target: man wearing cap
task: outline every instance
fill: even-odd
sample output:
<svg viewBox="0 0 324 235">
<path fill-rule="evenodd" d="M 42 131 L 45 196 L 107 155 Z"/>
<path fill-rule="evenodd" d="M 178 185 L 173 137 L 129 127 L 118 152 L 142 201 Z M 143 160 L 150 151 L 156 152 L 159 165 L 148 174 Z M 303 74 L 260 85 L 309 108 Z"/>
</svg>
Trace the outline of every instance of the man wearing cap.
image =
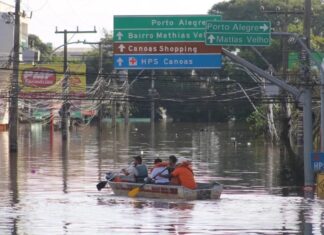
<svg viewBox="0 0 324 235">
<path fill-rule="evenodd" d="M 177 160 L 175 169 L 173 170 L 171 174 L 171 178 L 176 178 L 180 185 L 187 188 L 191 189 L 195 189 L 197 186 L 195 181 L 194 176 L 189 160 L 183 157 L 179 157 Z"/>
<path fill-rule="evenodd" d="M 134 161 L 133 162 L 128 168 L 124 169 L 122 169 L 122 171 L 125 175 L 127 177 L 122 177 L 122 180 L 125 180 L 134 182 L 144 182 L 144 177 L 145 179 L 148 175 L 148 173 L 146 165 L 142 164 L 142 159 L 140 155 L 133 157 Z"/>
</svg>

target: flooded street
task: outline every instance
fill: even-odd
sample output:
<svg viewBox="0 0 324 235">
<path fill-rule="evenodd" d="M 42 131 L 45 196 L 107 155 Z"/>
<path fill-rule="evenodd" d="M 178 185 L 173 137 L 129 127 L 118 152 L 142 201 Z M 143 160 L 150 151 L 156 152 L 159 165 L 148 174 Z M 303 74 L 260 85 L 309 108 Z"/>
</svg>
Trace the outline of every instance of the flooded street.
<svg viewBox="0 0 324 235">
<path fill-rule="evenodd" d="M 262 138 L 258 139 L 244 126 L 237 124 L 175 123 L 157 123 L 153 129 L 149 122 L 132 122 L 127 129 L 121 122 L 114 128 L 108 123 L 102 126 L 99 132 L 96 126 L 76 127 L 71 131 L 68 140 L 62 143 L 61 133 L 57 131 L 51 134 L 49 129 L 39 124 L 28 124 L 20 125 L 19 152 L 17 157 L 8 155 L 8 132 L 0 132 L 0 234 L 7 235 L 82 234 L 246 234 L 323 234 L 324 202 L 318 199 L 305 199 L 298 193 L 284 194 L 280 177 L 282 157 L 278 148 L 266 143 Z M 130 163 L 132 156 L 142 153 L 144 162 L 150 167 L 157 155 L 165 161 L 171 153 L 192 160 L 196 180 L 200 182 L 218 181 L 224 185 L 224 190 L 220 200 L 192 201 L 177 201 L 121 197 L 114 196 L 110 187 L 97 192 L 96 185 L 100 180 L 104 180 L 104 174 L 108 171 L 117 172 Z"/>
</svg>

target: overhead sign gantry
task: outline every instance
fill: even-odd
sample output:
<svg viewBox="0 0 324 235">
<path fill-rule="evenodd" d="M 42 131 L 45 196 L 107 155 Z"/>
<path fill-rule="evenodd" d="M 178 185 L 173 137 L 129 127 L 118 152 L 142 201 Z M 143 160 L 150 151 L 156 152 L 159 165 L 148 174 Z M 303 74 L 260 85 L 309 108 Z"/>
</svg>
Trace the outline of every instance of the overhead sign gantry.
<svg viewBox="0 0 324 235">
<path fill-rule="evenodd" d="M 114 16 L 114 68 L 117 69 L 211 69 L 220 68 L 222 64 L 221 46 L 207 46 L 205 43 L 205 30 L 207 21 L 221 20 L 221 16 L 209 15 L 174 15 L 172 16 L 165 15 L 161 16 Z"/>
</svg>

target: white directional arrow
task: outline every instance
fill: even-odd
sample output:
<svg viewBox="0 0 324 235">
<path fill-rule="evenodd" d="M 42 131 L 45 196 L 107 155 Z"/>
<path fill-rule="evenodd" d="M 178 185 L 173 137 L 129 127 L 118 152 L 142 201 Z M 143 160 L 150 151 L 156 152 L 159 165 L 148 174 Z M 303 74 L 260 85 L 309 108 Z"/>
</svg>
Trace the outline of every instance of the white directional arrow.
<svg viewBox="0 0 324 235">
<path fill-rule="evenodd" d="M 122 44 L 120 44 L 118 48 L 119 48 L 120 52 L 123 53 L 123 52 L 126 47 Z"/>
<path fill-rule="evenodd" d="M 122 66 L 123 62 L 123 60 L 120 56 L 117 60 L 118 66 Z"/>
<path fill-rule="evenodd" d="M 121 40 L 123 36 L 122 32 L 118 32 L 117 35 L 118 40 Z"/>
<path fill-rule="evenodd" d="M 212 42 L 216 39 L 215 38 L 211 33 L 208 37 L 209 43 L 214 43 Z"/>
<path fill-rule="evenodd" d="M 266 24 L 262 24 L 264 25 L 260 26 L 260 30 L 261 28 L 264 32 L 268 30 L 269 28 Z"/>
</svg>

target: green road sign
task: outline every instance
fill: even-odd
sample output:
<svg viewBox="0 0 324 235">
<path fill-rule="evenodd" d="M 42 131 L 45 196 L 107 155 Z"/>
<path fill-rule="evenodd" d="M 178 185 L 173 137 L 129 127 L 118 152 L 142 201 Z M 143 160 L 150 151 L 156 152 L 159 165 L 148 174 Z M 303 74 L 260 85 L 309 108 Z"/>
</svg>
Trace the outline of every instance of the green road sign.
<svg viewBox="0 0 324 235">
<path fill-rule="evenodd" d="M 196 30 L 188 29 L 174 29 L 176 30 L 168 29 L 161 29 L 155 30 L 114 30 L 114 42 L 172 42 L 170 41 L 176 42 L 180 41 L 203 42 L 205 41 L 205 29 L 194 29 Z"/>
<path fill-rule="evenodd" d="M 118 15 L 114 17 L 114 30 L 123 29 L 206 29 L 206 21 L 222 20 L 220 15 L 175 15 L 145 16 L 126 16 Z"/>
<path fill-rule="evenodd" d="M 215 33 L 219 32 L 224 33 L 247 33 L 251 34 L 251 33 L 255 34 L 260 33 L 269 33 L 270 35 L 271 27 L 270 21 L 208 21 L 206 27 L 206 32 L 210 32 Z"/>
<path fill-rule="evenodd" d="M 270 45 L 271 41 L 269 34 L 258 34 L 254 35 L 244 34 L 233 34 L 207 33 L 206 36 L 206 45 L 218 45 L 239 46 L 266 46 Z"/>
<path fill-rule="evenodd" d="M 269 21 L 207 21 L 206 28 L 206 36 L 205 43 L 208 45 L 217 45 L 240 46 L 266 46 L 270 45 L 271 41 L 271 25 Z"/>
</svg>

